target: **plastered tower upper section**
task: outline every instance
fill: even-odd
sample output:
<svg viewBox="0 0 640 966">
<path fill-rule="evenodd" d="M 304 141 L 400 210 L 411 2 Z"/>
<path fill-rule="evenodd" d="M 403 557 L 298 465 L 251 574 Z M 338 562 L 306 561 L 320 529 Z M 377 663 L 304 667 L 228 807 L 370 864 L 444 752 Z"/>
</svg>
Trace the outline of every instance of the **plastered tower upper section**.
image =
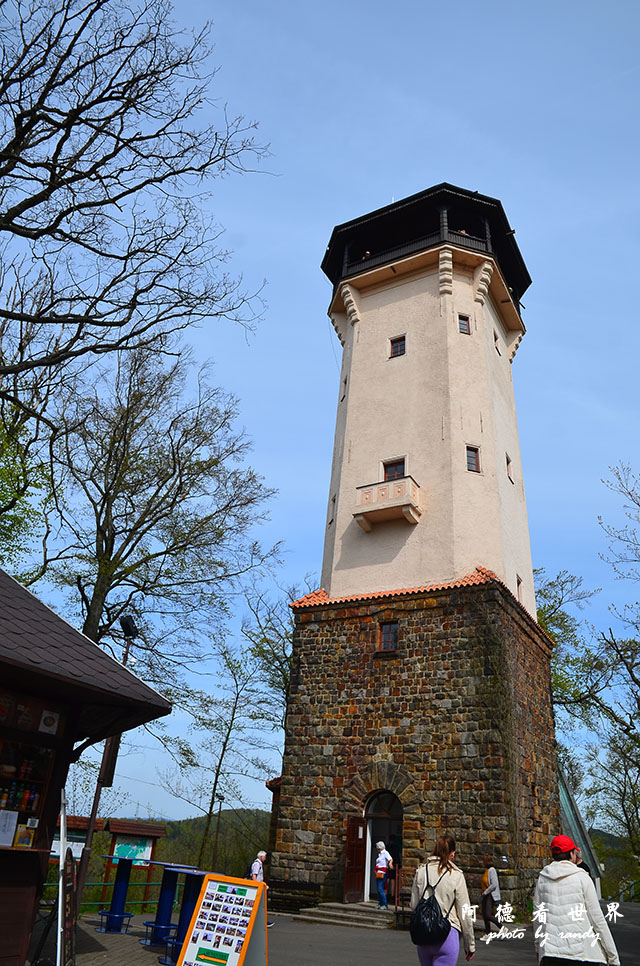
<svg viewBox="0 0 640 966">
<path fill-rule="evenodd" d="M 322 267 L 335 285 L 329 313 L 343 347 L 343 355 L 321 585 L 331 598 L 436 584 L 462 578 L 480 565 L 494 572 L 532 614 L 536 614 L 525 496 L 510 364 L 524 332 L 519 300 L 531 281 L 499 201 L 448 185 L 441 185 L 334 229 Z"/>
</svg>

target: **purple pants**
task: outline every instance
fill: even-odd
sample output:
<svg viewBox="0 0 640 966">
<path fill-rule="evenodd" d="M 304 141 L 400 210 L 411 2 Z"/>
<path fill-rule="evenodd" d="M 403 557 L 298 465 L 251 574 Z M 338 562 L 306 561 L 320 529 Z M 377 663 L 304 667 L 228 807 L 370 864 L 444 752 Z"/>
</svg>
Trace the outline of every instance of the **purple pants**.
<svg viewBox="0 0 640 966">
<path fill-rule="evenodd" d="M 452 927 L 446 939 L 443 943 L 434 945 L 421 945 L 417 946 L 418 955 L 420 966 L 456 966 L 459 952 L 459 943 L 460 935 L 457 929 Z"/>
</svg>

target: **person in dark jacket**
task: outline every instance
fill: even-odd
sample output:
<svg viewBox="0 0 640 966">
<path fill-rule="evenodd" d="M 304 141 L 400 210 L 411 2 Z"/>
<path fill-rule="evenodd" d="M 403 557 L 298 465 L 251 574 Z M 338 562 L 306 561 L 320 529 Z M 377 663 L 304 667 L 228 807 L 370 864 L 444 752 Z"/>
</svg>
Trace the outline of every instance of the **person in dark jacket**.
<svg viewBox="0 0 640 966">
<path fill-rule="evenodd" d="M 495 905 L 500 903 L 501 896 L 497 871 L 489 855 L 483 855 L 483 861 L 485 870 L 483 874 L 481 886 L 482 890 L 481 901 L 482 916 L 484 921 L 485 931 L 487 934 L 491 932 L 491 923 L 494 923 L 499 931 L 501 927 L 499 922 L 495 917 Z"/>
</svg>

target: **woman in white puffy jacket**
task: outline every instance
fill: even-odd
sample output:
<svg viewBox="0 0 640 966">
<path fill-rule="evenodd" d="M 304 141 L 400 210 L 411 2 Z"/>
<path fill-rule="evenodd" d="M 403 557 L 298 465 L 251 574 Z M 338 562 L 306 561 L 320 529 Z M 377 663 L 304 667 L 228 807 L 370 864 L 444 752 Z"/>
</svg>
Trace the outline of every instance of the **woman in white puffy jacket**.
<svg viewBox="0 0 640 966">
<path fill-rule="evenodd" d="M 612 966 L 619 966 L 620 960 L 610 931 L 599 904 L 595 888 L 587 872 L 578 868 L 579 850 L 568 836 L 555 836 L 551 844 L 553 860 L 539 875 L 534 896 L 534 932 L 538 962 L 543 966 L 551 966 L 606 963 Z"/>
</svg>

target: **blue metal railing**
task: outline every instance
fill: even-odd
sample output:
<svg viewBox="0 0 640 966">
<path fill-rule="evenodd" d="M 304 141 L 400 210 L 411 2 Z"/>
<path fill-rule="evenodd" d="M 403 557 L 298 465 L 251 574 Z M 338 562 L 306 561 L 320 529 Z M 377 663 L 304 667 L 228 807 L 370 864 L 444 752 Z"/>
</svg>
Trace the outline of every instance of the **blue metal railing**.
<svg viewBox="0 0 640 966">
<path fill-rule="evenodd" d="M 132 900 L 127 896 L 126 907 L 143 907 L 143 912 L 147 907 L 156 909 L 158 899 L 157 895 L 146 899 Z M 101 898 L 97 900 L 82 900 L 78 911 L 89 911 L 103 907 L 110 900 Z M 53 897 L 50 892 L 44 901 L 47 906 L 56 901 L 58 888 L 58 881 L 44 883 L 44 890 L 53 890 Z M 85 886 L 85 896 L 92 886 L 102 888 L 113 889 L 114 881 L 87 882 Z M 161 881 L 153 882 L 129 882 L 129 890 L 136 888 L 157 887 L 161 886 Z M 179 882 L 174 902 L 174 910 L 180 909 L 179 895 L 184 883 Z"/>
</svg>

